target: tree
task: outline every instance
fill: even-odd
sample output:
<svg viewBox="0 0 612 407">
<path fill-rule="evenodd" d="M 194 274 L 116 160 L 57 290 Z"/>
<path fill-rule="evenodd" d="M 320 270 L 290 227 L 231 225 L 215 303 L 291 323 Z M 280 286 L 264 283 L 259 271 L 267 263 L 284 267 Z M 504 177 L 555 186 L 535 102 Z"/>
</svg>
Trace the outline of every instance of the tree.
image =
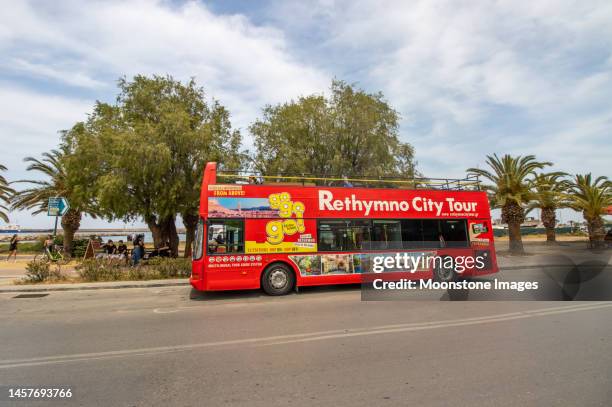
<svg viewBox="0 0 612 407">
<path fill-rule="evenodd" d="M 250 127 L 256 145 L 255 169 L 263 174 L 272 175 L 285 173 L 302 174 L 314 174 L 318 176 L 351 176 L 366 175 L 374 177 L 381 176 L 414 176 L 414 150 L 409 144 L 400 142 L 398 134 L 399 115 L 387 104 L 381 93 L 369 94 L 341 81 L 332 81 L 330 99 L 317 95 L 302 97 L 295 101 L 263 108 L 263 117 L 255 121 Z"/>
<path fill-rule="evenodd" d="M 70 166 L 76 168 L 86 166 L 96 198 L 105 217 L 112 219 L 133 220 L 142 218 L 150 229 L 156 246 L 169 242 L 172 254 L 177 256 L 179 241 L 176 226 L 176 214 L 182 214 L 188 237 L 192 241 L 197 222 L 200 185 L 205 161 L 215 160 L 234 164 L 239 158 L 240 133 L 232 130 L 227 111 L 216 101 L 209 105 L 205 100 L 203 90 L 192 80 L 184 84 L 169 77 L 137 75 L 130 82 L 124 78 L 119 81 L 119 93 L 115 105 L 97 102 L 93 112 L 80 130 L 67 133 L 63 143 L 74 147 L 74 153 L 70 160 Z M 190 241 L 186 253 L 190 253 Z"/>
<path fill-rule="evenodd" d="M 533 155 L 521 156 L 514 157 L 506 154 L 500 158 L 496 154 L 487 157 L 487 163 L 493 172 L 477 168 L 468 168 L 468 173 L 484 177 L 494 184 L 483 186 L 490 193 L 492 206 L 501 208 L 502 216 L 502 221 L 508 224 L 509 234 L 509 251 L 517 254 L 524 253 L 521 235 L 520 226 L 525 221 L 525 206 L 531 201 L 533 196 L 531 188 L 535 171 L 553 164 L 548 162 L 538 162 Z"/>
<path fill-rule="evenodd" d="M 605 231 L 602 217 L 606 212 L 606 208 L 612 205 L 612 184 L 607 177 L 601 176 L 593 180 L 591 173 L 585 175 L 577 174 L 571 182 L 569 191 L 570 207 L 577 211 L 582 212 L 583 216 L 586 221 L 591 245 L 597 247 L 602 245 L 605 237 Z"/>
<path fill-rule="evenodd" d="M 568 187 L 568 183 L 562 179 L 568 174 L 561 172 L 554 172 L 550 173 L 543 173 L 535 175 L 532 182 L 532 200 L 529 205 L 527 212 L 538 207 L 541 211 L 541 220 L 546 230 L 547 242 L 556 242 L 555 230 L 556 224 L 556 210 L 560 208 L 567 207 L 568 203 L 565 193 Z"/>
<path fill-rule="evenodd" d="M 5 204 L 9 204 L 14 190 L 10 188 L 8 183 L 4 176 L 0 175 L 0 201 L 4 202 L 4 204 L 0 204 L 0 219 L 1 219 L 8 223 L 9 222 L 7 211 L 9 210 Z M 6 171 L 7 169 L 5 166 L 0 164 L 0 171 Z"/>
<path fill-rule="evenodd" d="M 23 160 L 29 164 L 26 170 L 38 172 L 48 179 L 44 180 L 24 180 L 14 181 L 18 183 L 26 183 L 33 186 L 17 192 L 12 201 L 12 209 L 33 210 L 33 215 L 47 212 L 49 198 L 59 196 L 67 198 L 70 203 L 70 209 L 61 217 L 61 225 L 64 232 L 64 253 L 70 257 L 75 232 L 79 229 L 83 212 L 95 217 L 97 213 L 92 202 L 79 196 L 78 190 L 80 186 L 72 184 L 63 160 L 66 155 L 66 150 L 54 150 L 50 152 L 42 153 L 42 159 L 27 157 Z"/>
<path fill-rule="evenodd" d="M 202 126 L 200 137 L 195 137 L 193 146 L 189 155 L 183 162 L 184 190 L 185 195 L 180 211 L 181 217 L 186 230 L 185 257 L 191 256 L 193 242 L 195 238 L 195 232 L 199 218 L 198 213 L 203 170 L 207 161 L 215 161 L 219 163 L 219 169 L 225 169 L 238 170 L 242 169 L 247 160 L 246 155 L 239 152 L 241 138 L 238 130 L 232 130 L 228 111 L 215 100 L 210 108 L 205 122 Z"/>
</svg>

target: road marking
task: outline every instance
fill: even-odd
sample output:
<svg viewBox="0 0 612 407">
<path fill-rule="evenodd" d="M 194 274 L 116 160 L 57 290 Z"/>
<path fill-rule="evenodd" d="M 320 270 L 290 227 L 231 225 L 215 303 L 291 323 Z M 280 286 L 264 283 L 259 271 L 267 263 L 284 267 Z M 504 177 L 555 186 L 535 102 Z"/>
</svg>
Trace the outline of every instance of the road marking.
<svg viewBox="0 0 612 407">
<path fill-rule="evenodd" d="M 231 340 L 179 345 L 102 352 L 73 354 L 21 359 L 5 360 L 0 360 L 0 369 L 7 369 L 24 367 L 50 365 L 54 364 L 84 361 L 109 359 L 119 357 L 157 355 L 163 353 L 182 352 L 192 350 L 237 345 L 266 346 L 325 340 L 363 336 L 397 333 L 493 323 L 583 311 L 603 309 L 612 307 L 612 302 L 605 303 L 591 303 L 567 306 L 562 306 L 477 317 L 427 322 L 388 325 L 373 327 L 342 329 L 285 335 Z"/>
</svg>

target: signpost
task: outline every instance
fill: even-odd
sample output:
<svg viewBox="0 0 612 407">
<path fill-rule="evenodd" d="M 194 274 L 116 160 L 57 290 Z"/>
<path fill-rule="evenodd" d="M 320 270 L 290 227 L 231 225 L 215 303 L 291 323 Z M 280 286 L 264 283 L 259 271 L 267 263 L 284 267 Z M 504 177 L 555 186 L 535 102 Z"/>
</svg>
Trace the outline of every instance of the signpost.
<svg viewBox="0 0 612 407">
<path fill-rule="evenodd" d="M 67 199 L 63 197 L 49 197 L 48 204 L 48 216 L 55 216 L 55 223 L 53 236 L 56 237 L 58 218 L 63 215 L 69 210 L 70 206 Z"/>
</svg>

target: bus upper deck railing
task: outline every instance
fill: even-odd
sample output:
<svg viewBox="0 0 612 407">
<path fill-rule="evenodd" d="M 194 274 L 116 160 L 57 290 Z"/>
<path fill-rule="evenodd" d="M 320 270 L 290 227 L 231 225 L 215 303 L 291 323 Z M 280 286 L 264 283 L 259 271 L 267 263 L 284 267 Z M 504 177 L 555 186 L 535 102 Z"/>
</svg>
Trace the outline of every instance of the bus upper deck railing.
<svg viewBox="0 0 612 407">
<path fill-rule="evenodd" d="M 461 191 L 481 191 L 479 176 L 475 174 L 469 175 L 462 179 L 438 178 L 406 178 L 394 176 L 378 177 L 340 177 L 336 176 L 326 177 L 311 176 L 307 174 L 293 175 L 262 175 L 245 171 L 229 171 L 225 170 L 217 172 L 217 177 L 221 179 L 223 183 L 270 185 L 279 184 L 289 184 L 306 186 L 365 187 L 411 189 L 427 189 Z"/>
</svg>

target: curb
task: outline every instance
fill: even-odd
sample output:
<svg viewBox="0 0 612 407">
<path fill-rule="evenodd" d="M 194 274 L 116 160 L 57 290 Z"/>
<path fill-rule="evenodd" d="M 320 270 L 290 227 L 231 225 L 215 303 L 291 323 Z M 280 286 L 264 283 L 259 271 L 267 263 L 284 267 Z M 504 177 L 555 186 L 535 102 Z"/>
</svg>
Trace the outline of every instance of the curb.
<svg viewBox="0 0 612 407">
<path fill-rule="evenodd" d="M 9 289 L 4 288 L 0 288 L 0 293 L 34 292 L 61 291 L 95 290 L 106 289 L 144 288 L 159 287 L 184 286 L 189 286 L 190 284 L 188 281 L 184 282 L 171 281 L 167 282 L 159 281 L 151 281 L 153 282 L 136 284 L 133 282 L 127 282 L 123 284 L 107 285 L 97 285 L 101 283 L 96 283 L 95 285 L 77 286 L 64 286 L 66 285 L 59 286 L 49 285 L 45 287 L 41 286 L 14 286 Z"/>
<path fill-rule="evenodd" d="M 182 286 L 190 286 L 189 281 L 175 281 L 177 280 L 165 281 L 156 280 L 148 282 L 131 282 L 103 285 L 105 283 L 96 283 L 81 286 L 59 285 L 35 286 L 37 285 L 17 285 L 10 288 L 0 288 L 0 293 L 36 292 L 61 291 L 95 290 L 108 289 L 143 288 Z M 533 269 L 545 267 L 568 267 L 568 264 L 547 264 L 543 265 L 532 265 L 499 267 L 500 271 L 508 271 L 524 269 Z"/>
</svg>

